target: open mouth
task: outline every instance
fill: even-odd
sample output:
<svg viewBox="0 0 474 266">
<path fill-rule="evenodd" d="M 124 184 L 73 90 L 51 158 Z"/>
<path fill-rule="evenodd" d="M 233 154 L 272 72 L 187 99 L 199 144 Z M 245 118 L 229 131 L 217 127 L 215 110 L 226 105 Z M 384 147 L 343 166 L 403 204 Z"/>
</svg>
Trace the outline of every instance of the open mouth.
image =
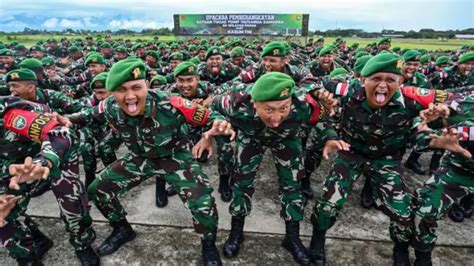
<svg viewBox="0 0 474 266">
<path fill-rule="evenodd" d="M 137 111 L 138 101 L 129 101 L 131 102 L 126 102 L 128 112 L 133 113 L 135 113 Z"/>
<path fill-rule="evenodd" d="M 388 90 L 379 90 L 375 91 L 375 100 L 377 104 L 381 104 L 385 103 L 388 96 Z"/>
</svg>

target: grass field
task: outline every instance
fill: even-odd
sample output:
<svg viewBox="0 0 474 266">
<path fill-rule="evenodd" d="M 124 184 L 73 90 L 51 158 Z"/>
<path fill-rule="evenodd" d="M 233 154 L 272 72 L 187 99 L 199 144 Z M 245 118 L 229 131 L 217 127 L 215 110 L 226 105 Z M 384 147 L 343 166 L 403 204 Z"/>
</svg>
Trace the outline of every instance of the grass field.
<svg viewBox="0 0 474 266">
<path fill-rule="evenodd" d="M 453 50 L 461 48 L 464 45 L 474 45 L 474 40 L 449 40 L 427 39 L 392 39 L 392 47 L 398 46 L 402 49 L 407 48 L 417 49 L 438 50 L 438 49 L 445 50 Z M 8 35 L 0 35 L 0 41 L 4 43 L 14 41 L 30 46 L 41 40 L 45 40 L 52 36 L 51 35 L 15 35 L 12 34 Z M 121 38 L 134 40 L 138 39 L 145 40 L 153 40 L 153 36 L 149 35 L 114 35 L 113 39 Z M 347 45 L 357 42 L 363 47 L 370 42 L 377 41 L 377 39 L 346 38 Z M 166 41 L 170 41 L 178 39 L 184 39 L 187 37 L 175 36 L 160 36 L 160 40 Z M 71 36 L 57 35 L 53 37 L 59 41 L 63 37 L 65 37 L 72 40 L 78 38 L 84 39 L 84 36 Z M 305 40 L 303 37 L 293 37 L 290 39 L 303 44 Z M 336 38 L 325 38 L 326 43 L 331 43 Z M 252 38 L 251 36 L 246 38 Z M 275 38 L 271 37 L 269 38 L 273 39 Z"/>
</svg>

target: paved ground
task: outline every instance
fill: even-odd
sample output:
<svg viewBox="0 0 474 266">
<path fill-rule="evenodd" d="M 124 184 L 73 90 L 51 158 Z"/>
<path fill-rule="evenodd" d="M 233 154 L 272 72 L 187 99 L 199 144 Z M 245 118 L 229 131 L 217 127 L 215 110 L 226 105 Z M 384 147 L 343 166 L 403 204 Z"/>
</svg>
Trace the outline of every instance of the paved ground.
<svg viewBox="0 0 474 266">
<path fill-rule="evenodd" d="M 122 201 L 129 214 L 127 218 L 138 232 L 138 237 L 115 254 L 103 258 L 104 265 L 117 265 L 192 264 L 200 264 L 200 244 L 198 236 L 193 233 L 189 211 L 184 208 L 178 197 L 172 197 L 168 206 L 162 209 L 156 208 L 154 204 L 154 178 L 143 183 L 125 196 Z M 362 182 L 358 181 L 353 187 L 353 191 L 335 226 L 328 233 L 329 239 L 327 243 L 329 264 L 334 265 L 376 265 L 391 264 L 391 243 L 388 236 L 388 218 L 376 210 L 365 210 L 357 205 Z M 274 166 L 267 154 L 258 174 L 257 188 L 254 198 L 253 213 L 247 218 L 245 229 L 247 239 L 238 258 L 224 261 L 226 265 L 244 264 L 256 265 L 265 264 L 287 265 L 294 263 L 290 255 L 280 245 L 284 232 L 284 223 L 279 217 L 278 186 Z M 63 224 L 59 218 L 59 212 L 53 194 L 49 192 L 41 197 L 33 200 L 30 204 L 29 212 L 41 226 L 42 230 L 55 240 L 54 248 L 44 257 L 45 265 L 73 265 L 78 263 L 67 240 Z M 440 222 L 438 247 L 434 250 L 434 265 L 474 265 L 474 247 L 473 220 L 469 219 L 460 225 L 447 219 Z M 219 200 L 215 192 L 220 217 L 218 241 L 219 249 L 225 240 L 230 228 L 230 216 L 227 210 L 228 204 Z M 94 245 L 98 246 L 111 229 L 96 209 L 92 206 L 92 212 L 98 237 Z M 316 195 L 320 195 L 323 181 L 330 167 L 330 162 L 324 162 L 312 179 L 312 186 Z M 302 225 L 302 232 L 304 243 L 308 246 L 312 228 L 308 220 L 315 202 L 311 202 L 306 208 L 304 221 Z M 216 161 L 213 160 L 204 167 L 214 187 L 217 187 L 217 176 Z M 415 175 L 407 170 L 406 175 L 409 186 L 413 189 L 421 184 L 427 177 Z M 15 261 L 7 257 L 4 249 L 0 249 L 0 265 L 13 265 Z M 422 157 L 424 164 L 428 165 L 428 156 Z"/>
</svg>

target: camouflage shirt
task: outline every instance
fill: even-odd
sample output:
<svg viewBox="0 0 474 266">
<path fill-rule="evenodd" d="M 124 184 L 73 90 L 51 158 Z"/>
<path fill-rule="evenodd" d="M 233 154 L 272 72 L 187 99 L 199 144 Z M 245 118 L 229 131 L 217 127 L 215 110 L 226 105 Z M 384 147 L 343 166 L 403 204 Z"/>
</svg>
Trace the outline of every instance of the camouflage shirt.
<svg viewBox="0 0 474 266">
<path fill-rule="evenodd" d="M 198 67 L 198 68 L 197 72 L 200 78 L 200 80 L 207 81 L 216 85 L 220 85 L 235 78 L 237 76 L 238 76 L 241 71 L 241 69 L 237 66 L 228 61 L 223 61 L 221 65 L 219 74 L 217 75 L 212 75 L 209 71 L 207 67 L 207 63 L 205 62 L 201 63 Z"/>
</svg>

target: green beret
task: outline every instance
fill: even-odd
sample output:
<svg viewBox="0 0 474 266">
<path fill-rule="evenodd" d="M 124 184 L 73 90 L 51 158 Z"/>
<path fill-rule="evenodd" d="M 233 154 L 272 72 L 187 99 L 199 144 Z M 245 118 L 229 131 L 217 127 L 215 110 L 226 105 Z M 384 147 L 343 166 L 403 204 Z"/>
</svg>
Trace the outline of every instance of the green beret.
<svg viewBox="0 0 474 266">
<path fill-rule="evenodd" d="M 91 52 L 87 57 L 85 61 L 85 64 L 86 66 L 93 63 L 96 64 L 105 64 L 105 61 L 102 55 L 96 52 Z"/>
<path fill-rule="evenodd" d="M 254 84 L 251 90 L 251 97 L 254 101 L 259 102 L 273 101 L 284 100 L 290 98 L 295 84 L 294 80 L 288 75 L 280 72 L 271 72 L 261 76 Z"/>
<path fill-rule="evenodd" d="M 55 64 L 54 58 L 53 58 L 49 56 L 47 57 L 42 58 L 41 63 L 42 61 L 43 66 L 51 66 Z"/>
<path fill-rule="evenodd" d="M 349 73 L 346 69 L 341 67 L 338 67 L 336 68 L 330 72 L 330 77 L 333 78 L 334 78 L 339 75 L 344 75 Z"/>
<path fill-rule="evenodd" d="M 108 48 L 112 48 L 111 44 L 109 42 L 105 42 L 101 44 L 100 47 L 100 48 L 104 49 Z"/>
<path fill-rule="evenodd" d="M 191 76 L 196 75 L 197 71 L 197 69 L 196 65 L 191 62 L 187 61 L 179 63 L 174 70 L 173 74 L 175 78 L 179 76 Z"/>
<path fill-rule="evenodd" d="M 320 50 L 319 54 L 320 58 L 322 56 L 324 56 L 328 54 L 332 54 L 333 52 L 333 48 L 330 46 L 325 46 Z"/>
<path fill-rule="evenodd" d="M 170 49 L 180 49 L 179 45 L 176 43 L 174 43 L 170 45 Z"/>
<path fill-rule="evenodd" d="M 78 47 L 74 46 L 72 46 L 68 48 L 68 52 L 70 53 L 74 53 L 80 51 Z"/>
<path fill-rule="evenodd" d="M 365 51 L 359 51 L 361 52 L 357 52 L 355 57 L 358 58 L 362 57 L 363 56 L 369 55 L 369 53 Z"/>
<path fill-rule="evenodd" d="M 437 58 L 436 61 L 436 65 L 439 66 L 444 64 L 448 64 L 450 59 L 450 57 L 448 56 L 441 56 Z"/>
<path fill-rule="evenodd" d="M 13 56 L 13 52 L 9 49 L 4 49 L 0 50 L 0 56 Z"/>
<path fill-rule="evenodd" d="M 43 66 L 42 62 L 40 60 L 34 58 L 30 58 L 22 60 L 19 65 L 21 68 L 25 68 L 33 70 L 38 68 L 42 68 Z"/>
<path fill-rule="evenodd" d="M 25 50 L 26 48 L 26 46 L 22 44 L 19 44 L 15 46 L 15 50 Z"/>
<path fill-rule="evenodd" d="M 141 43 L 135 43 L 137 44 L 133 45 L 132 50 L 134 51 L 140 48 L 144 48 L 143 44 Z"/>
<path fill-rule="evenodd" d="M 147 55 L 152 57 L 156 59 L 157 60 L 159 60 L 159 56 L 160 57 L 158 53 L 159 52 L 153 51 L 149 51 L 147 54 Z"/>
<path fill-rule="evenodd" d="M 357 42 L 354 43 L 350 46 L 354 48 L 359 46 L 360 44 Z"/>
<path fill-rule="evenodd" d="M 459 64 L 463 64 L 470 61 L 474 61 L 474 52 L 469 52 L 464 54 L 463 54 L 459 57 L 458 62 Z"/>
<path fill-rule="evenodd" d="M 158 49 L 167 49 L 168 48 L 166 44 L 165 43 L 161 43 L 158 47 Z"/>
<path fill-rule="evenodd" d="M 197 47 L 196 45 L 189 45 L 187 48 L 188 51 L 196 51 Z"/>
<path fill-rule="evenodd" d="M 94 47 L 90 46 L 86 46 L 82 49 L 85 51 L 87 50 L 88 51 L 96 51 L 96 49 Z"/>
<path fill-rule="evenodd" d="M 115 52 L 120 53 L 128 53 L 127 48 L 125 46 L 121 45 L 120 45 L 116 47 Z"/>
<path fill-rule="evenodd" d="M 213 46 L 209 48 L 206 53 L 205 57 L 206 61 L 209 57 L 217 55 L 221 55 L 222 56 L 223 54 L 222 49 L 218 46 Z"/>
<path fill-rule="evenodd" d="M 354 64 L 354 65 L 353 69 L 356 74 L 360 75 L 361 72 L 363 68 L 370 58 L 372 58 L 372 56 L 370 55 L 363 55 L 365 56 L 358 57 Z"/>
<path fill-rule="evenodd" d="M 194 57 L 190 59 L 189 58 L 189 62 L 191 62 L 196 65 L 199 65 L 197 64 L 201 63 L 201 61 L 199 57 L 197 56 Z"/>
<path fill-rule="evenodd" d="M 6 82 L 15 81 L 36 81 L 37 79 L 36 75 L 35 74 L 32 70 L 24 68 L 20 68 L 20 69 L 13 70 L 7 73 L 6 76 Z"/>
<path fill-rule="evenodd" d="M 137 58 L 129 58 L 120 61 L 114 64 L 111 68 L 108 74 L 106 82 L 106 91 L 114 91 L 120 86 L 127 81 L 145 79 L 145 64 L 141 59 Z"/>
<path fill-rule="evenodd" d="M 0 50 L 4 49 L 7 47 L 3 44 L 0 44 Z"/>
<path fill-rule="evenodd" d="M 403 60 L 399 55 L 391 53 L 384 53 L 382 54 L 378 54 L 374 57 L 370 58 L 361 71 L 361 76 L 366 77 L 379 72 L 390 73 L 401 75 L 401 70 L 403 66 Z"/>
<path fill-rule="evenodd" d="M 322 37 L 321 37 L 317 39 L 316 42 L 324 42 L 324 38 Z"/>
<path fill-rule="evenodd" d="M 261 56 L 262 58 L 266 56 L 282 57 L 286 56 L 288 51 L 283 42 L 275 41 L 268 43 L 263 49 L 262 53 L 261 51 Z"/>
<path fill-rule="evenodd" d="M 333 42 L 338 45 L 339 44 L 343 42 L 345 42 L 343 38 L 341 37 L 337 37 L 335 41 Z"/>
<path fill-rule="evenodd" d="M 236 47 L 232 49 L 230 54 L 231 58 L 239 57 L 240 56 L 244 56 L 244 51 L 242 47 L 236 46 L 238 47 Z"/>
<path fill-rule="evenodd" d="M 106 85 L 106 81 L 108 73 L 106 72 L 102 72 L 94 77 L 90 84 L 91 89 L 105 89 Z"/>
<path fill-rule="evenodd" d="M 431 56 L 428 54 L 424 55 L 420 57 L 420 62 L 423 63 L 427 63 L 431 60 Z"/>
<path fill-rule="evenodd" d="M 207 52 L 208 48 L 206 45 L 202 45 L 198 47 L 198 51 L 199 51 L 203 50 Z"/>
<path fill-rule="evenodd" d="M 415 50 L 409 50 L 404 53 L 403 53 L 402 57 L 405 62 L 412 61 L 419 61 L 421 56 L 421 53 L 419 51 Z"/>
<path fill-rule="evenodd" d="M 391 38 L 389 37 L 383 37 L 379 39 L 377 43 L 377 45 L 379 45 L 383 43 L 391 43 Z"/>
<path fill-rule="evenodd" d="M 49 40 L 48 38 L 46 42 L 49 42 L 47 43 L 52 42 L 56 43 L 57 41 L 57 40 L 53 38 L 49 38 Z"/>
<path fill-rule="evenodd" d="M 202 39 L 202 41 L 201 39 L 199 45 L 202 46 L 206 46 L 208 42 L 206 39 Z"/>
<path fill-rule="evenodd" d="M 184 59 L 184 55 L 180 52 L 174 52 L 170 54 L 169 59 L 170 60 L 182 60 Z"/>
<path fill-rule="evenodd" d="M 156 75 L 151 79 L 150 84 L 153 88 L 154 85 L 166 85 L 168 83 L 166 77 L 161 75 Z"/>
<path fill-rule="evenodd" d="M 393 47 L 391 50 L 394 52 L 400 51 L 402 49 L 399 47 Z"/>
<path fill-rule="evenodd" d="M 41 46 L 37 45 L 35 45 L 30 48 L 31 53 L 33 51 L 37 51 L 44 52 L 44 50 Z"/>
</svg>

